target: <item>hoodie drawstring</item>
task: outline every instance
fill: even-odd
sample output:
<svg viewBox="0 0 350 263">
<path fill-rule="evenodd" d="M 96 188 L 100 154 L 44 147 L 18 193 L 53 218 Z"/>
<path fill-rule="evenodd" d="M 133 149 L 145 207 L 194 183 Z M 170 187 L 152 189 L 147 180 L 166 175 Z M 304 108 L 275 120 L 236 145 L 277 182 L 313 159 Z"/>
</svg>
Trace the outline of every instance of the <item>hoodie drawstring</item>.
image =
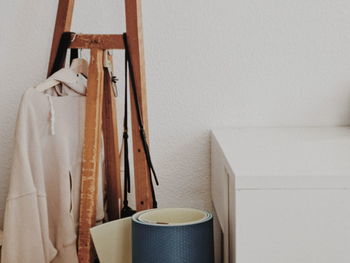
<svg viewBox="0 0 350 263">
<path fill-rule="evenodd" d="M 47 95 L 50 106 L 50 125 L 51 135 L 55 135 L 55 110 L 54 108 L 52 99 L 50 95 Z"/>
</svg>

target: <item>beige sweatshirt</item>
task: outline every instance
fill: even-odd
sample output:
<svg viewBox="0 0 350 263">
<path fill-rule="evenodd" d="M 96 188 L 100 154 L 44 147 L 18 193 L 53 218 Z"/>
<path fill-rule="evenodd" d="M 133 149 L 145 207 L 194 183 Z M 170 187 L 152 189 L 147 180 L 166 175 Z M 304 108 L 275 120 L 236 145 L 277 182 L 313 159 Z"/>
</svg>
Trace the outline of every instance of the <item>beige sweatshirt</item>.
<svg viewBox="0 0 350 263">
<path fill-rule="evenodd" d="M 69 96 L 59 97 L 49 96 L 30 87 L 25 93 L 22 99 L 17 121 L 14 156 L 8 196 L 6 206 L 4 228 L 4 238 L 1 263 L 77 263 L 76 236 L 79 208 L 81 159 L 82 152 L 85 111 L 85 96 Z M 99 179 L 99 192 L 97 216 L 97 220 L 101 220 L 104 216 L 103 207 L 102 180 Z"/>
</svg>

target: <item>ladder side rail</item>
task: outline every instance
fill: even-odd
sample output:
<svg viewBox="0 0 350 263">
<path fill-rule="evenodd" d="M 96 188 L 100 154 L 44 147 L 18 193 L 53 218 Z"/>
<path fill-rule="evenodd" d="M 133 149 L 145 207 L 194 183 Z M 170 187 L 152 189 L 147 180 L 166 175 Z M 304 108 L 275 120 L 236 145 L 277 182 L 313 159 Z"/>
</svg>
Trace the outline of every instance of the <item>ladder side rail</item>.
<svg viewBox="0 0 350 263">
<path fill-rule="evenodd" d="M 56 56 L 58 51 L 58 48 L 62 33 L 70 31 L 71 27 L 73 12 L 74 4 L 74 0 L 60 0 L 58 4 L 55 26 L 52 42 L 51 49 L 50 57 L 48 67 L 47 76 L 49 76 L 51 72 L 54 62 Z"/>
<path fill-rule="evenodd" d="M 120 214 L 122 198 L 119 151 L 119 141 L 117 122 L 116 101 L 113 86 L 108 68 L 104 67 L 104 84 L 103 107 L 103 113 L 102 122 L 104 143 L 105 159 L 105 172 L 106 178 L 107 208 L 108 220 L 115 220 L 120 218 Z M 111 55 L 107 57 L 108 60 L 113 63 Z"/>
<path fill-rule="evenodd" d="M 126 28 L 131 57 L 130 59 L 133 65 L 137 92 L 146 135 L 148 140 L 148 125 L 147 102 L 144 54 L 141 11 L 141 0 L 125 0 L 126 24 Z M 153 208 L 153 201 L 151 188 L 149 171 L 145 154 L 140 136 L 136 112 L 133 97 L 131 99 L 132 138 L 133 146 L 134 169 L 136 202 L 136 207 L 137 211 L 149 209 Z M 129 93 L 133 96 L 132 92 Z"/>
<path fill-rule="evenodd" d="M 92 242 L 90 234 L 90 228 L 94 226 L 96 222 L 96 211 L 97 191 L 98 175 L 99 169 L 102 123 L 103 84 L 104 77 L 103 64 L 103 49 L 92 49 L 89 70 L 88 87 L 86 97 L 86 109 L 85 118 L 84 139 L 82 163 L 81 180 L 80 207 L 79 218 L 78 241 L 78 257 L 80 263 L 89 263 L 93 260 L 92 249 Z"/>
</svg>

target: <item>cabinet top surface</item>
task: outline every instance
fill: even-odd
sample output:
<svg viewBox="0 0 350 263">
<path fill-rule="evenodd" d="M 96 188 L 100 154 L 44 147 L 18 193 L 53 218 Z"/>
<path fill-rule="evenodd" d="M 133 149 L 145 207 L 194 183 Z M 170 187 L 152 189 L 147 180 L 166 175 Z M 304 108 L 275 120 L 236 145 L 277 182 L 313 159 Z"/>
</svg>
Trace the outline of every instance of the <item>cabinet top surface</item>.
<svg viewBox="0 0 350 263">
<path fill-rule="evenodd" d="M 350 177 L 350 127 L 311 127 L 309 128 L 230 128 L 216 129 L 212 131 L 212 141 L 218 144 L 212 144 L 219 146 L 225 157 L 228 164 L 236 176 L 334 176 L 343 176 Z"/>
</svg>

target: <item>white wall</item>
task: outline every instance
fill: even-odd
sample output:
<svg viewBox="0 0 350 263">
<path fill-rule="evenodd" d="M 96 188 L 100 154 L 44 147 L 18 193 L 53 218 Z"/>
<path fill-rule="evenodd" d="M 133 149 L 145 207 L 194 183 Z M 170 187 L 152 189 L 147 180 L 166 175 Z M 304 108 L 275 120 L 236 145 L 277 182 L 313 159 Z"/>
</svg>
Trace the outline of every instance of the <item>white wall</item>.
<svg viewBox="0 0 350 263">
<path fill-rule="evenodd" d="M 143 0 L 143 9 L 151 144 L 161 183 L 158 193 L 161 206 L 183 206 L 210 207 L 209 169 L 210 163 L 208 130 L 214 126 L 267 125 L 344 125 L 349 123 L 350 109 L 350 1 L 342 0 L 323 1 L 319 0 L 300 1 L 290 0 L 221 0 L 217 1 L 183 0 Z M 0 215 L 2 215 L 7 188 L 12 148 L 15 119 L 20 97 L 25 89 L 40 82 L 45 76 L 55 16 L 57 1 L 35 0 L 0 1 L 0 163 Z M 123 7 L 120 0 L 93 0 L 87 1 L 77 0 L 73 31 L 87 33 L 114 33 L 123 31 Z"/>
</svg>

